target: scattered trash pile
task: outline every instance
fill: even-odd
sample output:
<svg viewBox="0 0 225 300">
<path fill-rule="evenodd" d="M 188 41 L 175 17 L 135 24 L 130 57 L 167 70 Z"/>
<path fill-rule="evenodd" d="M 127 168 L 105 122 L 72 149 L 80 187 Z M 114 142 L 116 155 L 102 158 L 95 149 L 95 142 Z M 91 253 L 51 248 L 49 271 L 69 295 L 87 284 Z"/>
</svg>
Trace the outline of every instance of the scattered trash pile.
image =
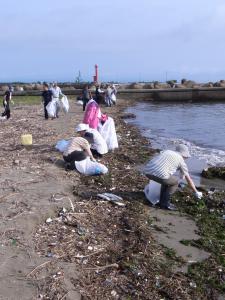
<svg viewBox="0 0 225 300">
<path fill-rule="evenodd" d="M 164 251 L 151 237 L 151 228 L 146 220 L 142 205 L 137 202 L 126 201 L 113 196 L 102 194 L 100 198 L 98 194 L 83 200 L 80 196 L 68 212 L 65 208 L 60 209 L 57 218 L 48 218 L 35 234 L 37 241 L 36 247 L 39 254 L 50 259 L 53 266 L 55 261 L 59 260 L 65 263 L 74 264 L 74 269 L 79 270 L 79 277 L 73 281 L 75 290 L 79 290 L 84 299 L 138 299 L 191 299 L 192 292 L 196 290 L 191 286 L 190 282 L 183 274 L 172 274 L 165 260 Z M 64 286 L 63 274 L 53 268 L 52 274 L 45 283 L 40 279 L 41 290 L 44 299 L 60 299 L 66 292 Z M 176 298 L 173 297 L 176 290 Z M 124 204 L 118 206 L 118 203 Z"/>
<path fill-rule="evenodd" d="M 147 142 L 144 138 L 137 153 L 137 143 L 141 138 L 137 130 L 117 120 L 118 128 L 118 133 L 120 137 L 120 149 L 115 153 L 110 153 L 101 161 L 109 167 L 109 174 L 102 176 L 91 177 L 79 175 L 79 180 L 74 187 L 74 197 L 69 209 L 61 208 L 55 216 L 50 216 L 37 230 L 34 236 L 37 252 L 48 260 L 47 265 L 42 266 L 30 276 L 38 283 L 40 293 L 43 299 L 64 299 L 68 292 L 65 275 L 61 269 L 57 268 L 59 260 L 63 265 L 69 266 L 80 273 L 71 279 L 74 290 L 79 291 L 84 299 L 98 300 L 113 299 L 147 299 L 151 300 L 168 299 L 206 299 L 205 295 L 201 295 L 192 279 L 181 273 L 174 273 L 170 267 L 181 262 L 165 255 L 165 248 L 157 244 L 151 234 L 152 227 L 144 203 L 146 203 L 143 188 L 149 180 L 145 176 L 141 176 L 135 167 L 146 160 L 153 152 L 146 147 Z M 75 177 L 76 173 L 67 173 Z M 48 269 L 48 276 L 43 276 Z"/>
</svg>

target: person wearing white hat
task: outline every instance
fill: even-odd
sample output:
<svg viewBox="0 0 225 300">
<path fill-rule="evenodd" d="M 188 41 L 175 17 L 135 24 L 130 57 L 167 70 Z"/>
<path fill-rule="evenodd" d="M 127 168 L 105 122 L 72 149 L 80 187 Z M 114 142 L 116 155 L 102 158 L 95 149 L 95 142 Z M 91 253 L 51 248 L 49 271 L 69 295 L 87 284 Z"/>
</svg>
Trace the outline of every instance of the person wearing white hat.
<svg viewBox="0 0 225 300">
<path fill-rule="evenodd" d="M 93 154 L 95 154 L 100 157 L 108 152 L 108 148 L 106 142 L 99 132 L 95 129 L 90 128 L 87 124 L 81 123 L 76 127 L 76 130 L 82 138 L 83 137 L 87 137 L 89 133 L 90 134 L 93 136 L 93 140 L 91 141 L 90 139 L 91 149 Z"/>
<path fill-rule="evenodd" d="M 178 184 L 178 178 L 174 174 L 178 169 L 183 177 L 184 176 L 189 185 L 193 191 L 196 198 L 201 199 L 202 193 L 197 191 L 194 183 L 189 174 L 187 165 L 184 160 L 190 157 L 190 154 L 187 146 L 182 144 L 178 144 L 175 151 L 169 150 L 164 151 L 150 161 L 147 165 L 144 171 L 146 176 L 150 179 L 161 184 L 160 200 L 159 204 L 161 209 L 176 210 L 176 207 L 170 203 L 170 198 L 173 193 L 177 190 Z"/>
</svg>

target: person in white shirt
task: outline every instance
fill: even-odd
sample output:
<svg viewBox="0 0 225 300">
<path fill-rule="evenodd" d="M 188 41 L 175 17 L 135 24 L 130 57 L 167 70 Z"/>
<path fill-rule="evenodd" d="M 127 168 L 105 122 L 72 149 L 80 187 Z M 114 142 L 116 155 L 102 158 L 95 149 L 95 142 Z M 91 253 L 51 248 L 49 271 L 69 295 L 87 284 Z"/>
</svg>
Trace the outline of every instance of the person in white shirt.
<svg viewBox="0 0 225 300">
<path fill-rule="evenodd" d="M 99 132 L 95 129 L 89 127 L 87 124 L 81 123 L 76 127 L 76 131 L 78 132 L 81 137 L 85 137 L 87 133 L 92 134 L 93 138 L 93 140 L 91 143 L 91 150 L 93 154 L 95 154 L 100 157 L 108 152 L 108 148 L 106 142 Z"/>
<path fill-rule="evenodd" d="M 53 99 L 51 100 L 56 102 L 56 118 L 60 117 L 59 116 L 60 104 L 59 100 L 61 95 L 62 98 L 64 96 L 60 88 L 57 84 L 57 82 L 53 82 L 52 87 L 50 89 L 52 93 Z"/>
<path fill-rule="evenodd" d="M 194 183 L 189 174 L 187 165 L 184 160 L 190 157 L 190 155 L 187 145 L 180 144 L 176 146 L 176 151 L 168 150 L 161 153 L 150 161 L 147 165 L 144 171 L 146 176 L 150 179 L 157 182 L 161 184 L 160 200 L 159 205 L 160 203 L 160 208 L 165 209 L 172 210 L 176 210 L 176 207 L 170 203 L 170 198 L 173 193 L 177 190 L 178 184 L 178 178 L 174 174 L 178 169 L 181 174 L 186 180 L 193 191 L 195 195 L 198 199 L 201 199 L 202 193 L 197 191 Z"/>
</svg>

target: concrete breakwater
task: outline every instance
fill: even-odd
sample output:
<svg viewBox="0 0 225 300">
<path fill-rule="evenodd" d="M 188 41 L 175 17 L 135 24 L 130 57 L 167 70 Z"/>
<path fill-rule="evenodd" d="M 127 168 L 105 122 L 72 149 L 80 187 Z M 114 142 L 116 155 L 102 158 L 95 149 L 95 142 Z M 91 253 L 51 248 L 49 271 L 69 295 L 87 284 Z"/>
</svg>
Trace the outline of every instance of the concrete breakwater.
<svg viewBox="0 0 225 300">
<path fill-rule="evenodd" d="M 161 89 L 124 89 L 118 90 L 118 96 L 122 96 L 123 99 L 131 99 L 129 98 L 143 100 L 164 101 L 168 102 L 179 101 L 183 102 L 190 101 L 225 101 L 225 88 L 217 87 L 211 88 L 185 88 L 177 89 L 179 88 Z M 19 96 L 41 96 L 41 92 L 36 90 L 31 90 L 27 91 L 18 92 L 18 91 L 14 92 L 14 95 Z M 82 91 L 81 89 L 72 90 L 68 90 L 62 91 L 67 95 L 74 95 L 76 96 L 81 95 Z M 4 95 L 4 92 L 1 92 L 0 95 Z"/>
</svg>

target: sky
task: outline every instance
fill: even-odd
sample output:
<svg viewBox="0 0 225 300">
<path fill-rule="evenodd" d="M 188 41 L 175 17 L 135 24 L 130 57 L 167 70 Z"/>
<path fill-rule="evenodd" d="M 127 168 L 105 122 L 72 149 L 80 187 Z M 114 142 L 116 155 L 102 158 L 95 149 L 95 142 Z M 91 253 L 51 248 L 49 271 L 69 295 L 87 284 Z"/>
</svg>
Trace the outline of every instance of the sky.
<svg viewBox="0 0 225 300">
<path fill-rule="evenodd" d="M 204 82 L 225 79 L 225 0 L 219 0 L 113 0 L 41 0 L 37 1 L 25 0 L 0 0 L 0 26 L 1 30 L 0 39 L 0 81 L 64 81 L 74 81 L 80 70 L 83 81 L 92 81 L 94 73 L 94 65 L 98 63 L 100 81 L 162 81 L 185 78 Z"/>
</svg>

